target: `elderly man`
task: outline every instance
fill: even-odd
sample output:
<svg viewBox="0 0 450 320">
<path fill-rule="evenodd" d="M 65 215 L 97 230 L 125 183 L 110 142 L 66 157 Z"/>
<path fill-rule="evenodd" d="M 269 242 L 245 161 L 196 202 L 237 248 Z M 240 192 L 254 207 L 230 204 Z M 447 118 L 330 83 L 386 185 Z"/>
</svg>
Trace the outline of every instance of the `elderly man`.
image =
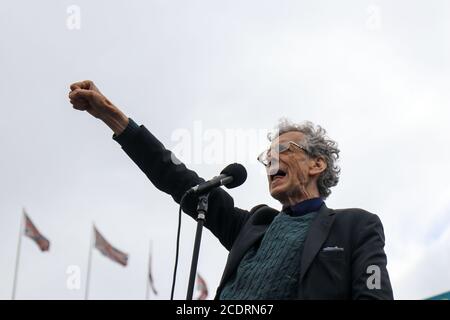
<svg viewBox="0 0 450 320">
<path fill-rule="evenodd" d="M 249 211 L 235 207 L 233 198 L 220 187 L 210 192 L 208 214 L 205 225 L 230 252 L 222 278 L 216 293 L 217 299 L 392 299 L 393 295 L 386 266 L 387 261 L 384 249 L 384 234 L 382 224 L 377 216 L 361 209 L 348 209 L 334 210 L 327 207 L 324 201 L 338 181 L 339 169 L 336 164 L 339 152 L 335 143 L 326 137 L 324 130 L 309 123 L 293 124 L 285 121 L 279 125 L 277 134 L 269 136 L 271 147 L 257 158 L 267 167 L 270 194 L 282 204 L 282 212 L 264 205 L 257 205 Z M 184 164 L 172 162 L 172 154 L 143 126 L 139 126 L 127 117 L 100 92 L 91 80 L 71 84 L 70 101 L 75 109 L 84 110 L 101 120 L 113 130 L 114 138 L 157 188 L 169 194 L 179 203 L 184 193 L 190 188 L 205 181 L 194 172 L 186 168 Z M 183 211 L 195 219 L 197 200 L 191 196 L 183 204 Z"/>
</svg>

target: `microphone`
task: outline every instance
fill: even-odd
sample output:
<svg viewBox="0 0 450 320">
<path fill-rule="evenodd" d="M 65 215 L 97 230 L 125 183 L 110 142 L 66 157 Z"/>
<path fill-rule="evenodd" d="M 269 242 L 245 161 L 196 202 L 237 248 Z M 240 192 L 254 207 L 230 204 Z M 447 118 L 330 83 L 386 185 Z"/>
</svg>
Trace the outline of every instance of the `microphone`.
<svg viewBox="0 0 450 320">
<path fill-rule="evenodd" d="M 234 188 L 243 184 L 246 180 L 247 176 L 247 172 L 243 165 L 237 163 L 233 163 L 224 168 L 219 176 L 217 176 L 209 180 L 191 188 L 185 194 L 194 194 L 198 195 L 206 193 L 210 191 L 211 189 L 219 187 L 223 185 L 229 189 Z"/>
</svg>

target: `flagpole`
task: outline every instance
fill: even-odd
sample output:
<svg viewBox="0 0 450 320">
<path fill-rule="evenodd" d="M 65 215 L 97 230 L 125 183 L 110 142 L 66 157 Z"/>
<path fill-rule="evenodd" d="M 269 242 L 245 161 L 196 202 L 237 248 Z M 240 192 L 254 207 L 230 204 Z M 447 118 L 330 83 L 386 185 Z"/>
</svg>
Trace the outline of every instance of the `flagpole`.
<svg viewBox="0 0 450 320">
<path fill-rule="evenodd" d="M 23 225 L 25 209 L 23 207 L 23 210 L 20 225 L 18 242 L 16 254 L 16 260 L 14 278 L 12 294 L 12 300 L 15 300 L 16 296 L 16 292 L 18 276 L 20 258 L 21 248 L 21 244 L 23 229 Z"/>
<path fill-rule="evenodd" d="M 150 281 L 149 277 L 150 277 L 149 271 L 150 273 L 151 264 L 150 266 L 151 261 L 152 243 L 152 242 L 150 239 L 149 247 L 148 264 L 146 274 L 146 293 L 145 300 L 148 300 L 149 298 Z"/>
<path fill-rule="evenodd" d="M 86 281 L 85 296 L 85 300 L 88 300 L 89 295 L 90 279 L 91 268 L 92 260 L 92 252 L 94 237 L 94 230 L 92 227 L 91 231 L 91 235 L 89 251 L 88 259 L 87 276 Z"/>
</svg>

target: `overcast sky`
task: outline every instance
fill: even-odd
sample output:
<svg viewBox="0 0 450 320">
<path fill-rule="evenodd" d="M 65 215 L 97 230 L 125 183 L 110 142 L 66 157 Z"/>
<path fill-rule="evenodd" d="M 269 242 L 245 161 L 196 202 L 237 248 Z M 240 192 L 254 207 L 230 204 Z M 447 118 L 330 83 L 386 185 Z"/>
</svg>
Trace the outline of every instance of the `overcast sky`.
<svg viewBox="0 0 450 320">
<path fill-rule="evenodd" d="M 388 266 L 396 299 L 419 299 L 450 290 L 450 169 L 449 88 L 450 6 L 447 1 L 312 1 L 288 0 L 216 1 L 205 0 L 47 1 L 3 1 L 0 7 L 0 149 L 0 299 L 11 299 L 21 210 L 24 205 L 36 225 L 51 242 L 50 252 L 41 253 L 31 239 L 23 237 L 17 288 L 17 299 L 83 299 L 92 222 L 113 245 L 131 255 L 126 269 L 93 251 L 90 298 L 100 299 L 144 299 L 149 241 L 153 242 L 153 274 L 160 299 L 169 299 L 174 257 L 178 207 L 171 197 L 157 190 L 111 138 L 112 132 L 98 120 L 72 109 L 67 98 L 70 82 L 92 78 L 103 93 L 129 116 L 152 131 L 168 148 L 180 149 L 181 140 L 192 144 L 179 157 L 206 179 L 212 177 L 231 161 L 244 163 L 250 176 L 244 185 L 230 192 L 237 206 L 248 209 L 263 202 L 279 209 L 280 205 L 269 195 L 266 179 L 255 156 L 266 147 L 265 134 L 284 116 L 296 121 L 310 120 L 324 127 L 341 148 L 341 180 L 326 203 L 331 208 L 360 207 L 379 215 L 385 227 Z M 227 252 L 208 231 L 204 235 L 198 269 L 208 283 L 212 299 L 224 268 Z M 178 280 L 176 298 L 185 298 L 196 223 L 184 215 Z M 81 272 L 81 288 L 67 288 L 68 267 L 77 266 Z M 256 135 L 255 141 L 245 137 Z"/>
</svg>

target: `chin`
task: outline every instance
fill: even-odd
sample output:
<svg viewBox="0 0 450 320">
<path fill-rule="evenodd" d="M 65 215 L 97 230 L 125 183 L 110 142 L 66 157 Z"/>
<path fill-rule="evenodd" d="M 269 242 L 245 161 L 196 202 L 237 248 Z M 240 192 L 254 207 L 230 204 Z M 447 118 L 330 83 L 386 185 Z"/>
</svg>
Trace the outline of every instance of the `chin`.
<svg viewBox="0 0 450 320">
<path fill-rule="evenodd" d="M 274 190 L 270 190 L 270 193 L 273 198 L 279 201 L 280 201 L 285 198 L 286 194 L 284 188 L 275 188 Z"/>
</svg>

